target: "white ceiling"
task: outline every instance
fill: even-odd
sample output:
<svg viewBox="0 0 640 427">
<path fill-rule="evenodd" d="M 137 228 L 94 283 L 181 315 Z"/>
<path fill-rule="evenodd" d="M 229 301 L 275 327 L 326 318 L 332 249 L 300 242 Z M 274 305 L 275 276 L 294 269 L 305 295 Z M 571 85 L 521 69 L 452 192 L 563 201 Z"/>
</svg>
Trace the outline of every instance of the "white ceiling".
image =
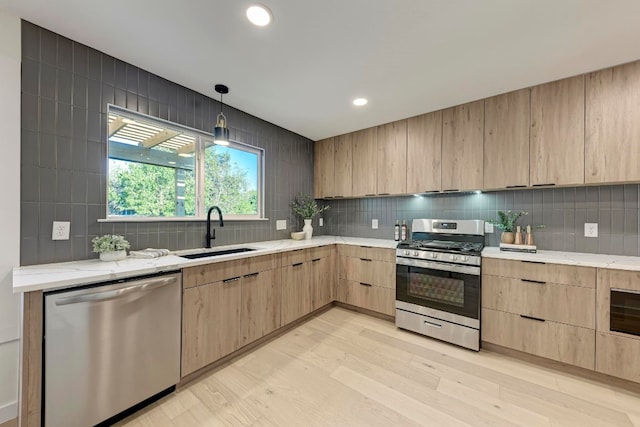
<svg viewBox="0 0 640 427">
<path fill-rule="evenodd" d="M 252 26 L 244 17 L 245 8 L 253 2 L 242 0 L 134 0 L 89 1 L 85 0 L 0 0 L 0 5 L 25 19 L 216 99 L 213 84 L 222 82 L 231 88 L 224 102 L 314 140 L 321 139 L 560 78 L 640 59 L 640 0 L 260 0 L 273 11 L 274 23 L 265 29 Z M 369 105 L 359 108 L 350 105 L 353 97 L 368 97 Z"/>
</svg>

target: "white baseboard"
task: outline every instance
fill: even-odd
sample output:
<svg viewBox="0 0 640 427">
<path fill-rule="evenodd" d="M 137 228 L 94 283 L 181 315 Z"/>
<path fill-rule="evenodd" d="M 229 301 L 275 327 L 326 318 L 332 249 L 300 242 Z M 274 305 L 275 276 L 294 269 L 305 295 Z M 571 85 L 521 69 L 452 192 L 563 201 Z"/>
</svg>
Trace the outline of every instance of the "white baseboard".
<svg viewBox="0 0 640 427">
<path fill-rule="evenodd" d="M 17 402 L 13 402 L 0 407 L 0 424 L 15 418 L 18 416 L 18 406 Z"/>
</svg>

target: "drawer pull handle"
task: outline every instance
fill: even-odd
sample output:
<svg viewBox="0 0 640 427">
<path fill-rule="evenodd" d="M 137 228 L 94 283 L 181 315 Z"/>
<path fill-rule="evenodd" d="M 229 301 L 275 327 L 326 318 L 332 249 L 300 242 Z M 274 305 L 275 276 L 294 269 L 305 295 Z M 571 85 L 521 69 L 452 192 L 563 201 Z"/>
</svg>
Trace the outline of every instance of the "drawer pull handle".
<svg viewBox="0 0 640 427">
<path fill-rule="evenodd" d="M 236 277 L 225 279 L 224 278 L 223 283 L 227 283 L 240 280 L 241 277 L 239 276 L 237 277 Z"/>
<path fill-rule="evenodd" d="M 524 260 L 520 261 L 523 263 L 538 264 L 543 265 L 547 264 L 545 262 L 535 261 L 529 261 Z"/>
<path fill-rule="evenodd" d="M 442 325 L 432 322 L 425 320 L 424 319 L 424 323 L 426 326 L 438 328 L 442 328 Z"/>
<path fill-rule="evenodd" d="M 444 189 L 443 192 L 455 192 L 459 191 L 459 189 Z"/>
<path fill-rule="evenodd" d="M 302 265 L 303 263 L 302 262 L 298 263 L 292 264 L 292 267 L 297 267 Z"/>
<path fill-rule="evenodd" d="M 363 286 L 371 287 L 372 285 L 367 283 L 361 282 L 358 283 Z"/>
<path fill-rule="evenodd" d="M 546 282 L 544 281 L 533 280 L 527 279 L 521 279 L 522 282 L 525 282 L 539 284 L 546 284 Z"/>
<path fill-rule="evenodd" d="M 256 277 L 259 275 L 259 272 L 254 272 L 256 273 L 252 273 L 250 274 L 244 275 L 245 278 Z"/>
<path fill-rule="evenodd" d="M 378 193 L 378 195 L 384 196 L 385 195 L 390 195 L 390 193 L 386 192 L 382 193 Z"/>
<path fill-rule="evenodd" d="M 513 188 L 526 188 L 526 185 L 507 185 L 509 186 L 504 187 L 508 189 Z"/>
<path fill-rule="evenodd" d="M 372 262 L 372 259 L 364 258 L 360 258 L 361 261 L 370 262 Z"/>
<path fill-rule="evenodd" d="M 315 258 L 317 259 L 313 259 L 312 262 L 317 262 L 321 260 L 321 258 Z"/>
<path fill-rule="evenodd" d="M 365 194 L 365 196 L 370 196 L 368 197 L 372 196 L 376 196 L 377 195 L 373 193 L 371 194 Z"/>
<path fill-rule="evenodd" d="M 532 320 L 540 322 L 545 322 L 545 319 L 538 318 L 530 316 L 522 315 L 519 316 L 522 318 Z"/>
<path fill-rule="evenodd" d="M 551 186 L 555 186 L 555 183 L 547 183 L 545 184 L 534 184 L 531 186 L 536 187 Z"/>
</svg>

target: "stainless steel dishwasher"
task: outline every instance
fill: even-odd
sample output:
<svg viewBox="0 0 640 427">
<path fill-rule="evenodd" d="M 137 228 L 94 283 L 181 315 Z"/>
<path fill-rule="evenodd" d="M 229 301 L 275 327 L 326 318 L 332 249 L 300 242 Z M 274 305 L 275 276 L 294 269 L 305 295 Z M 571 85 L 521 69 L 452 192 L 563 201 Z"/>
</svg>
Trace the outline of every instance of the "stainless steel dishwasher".
<svg viewBox="0 0 640 427">
<path fill-rule="evenodd" d="M 71 290 L 46 293 L 44 297 L 44 426 L 49 427 L 86 427 L 95 425 L 177 384 L 180 378 L 181 318 L 181 275 L 179 272 L 107 283 Z"/>
</svg>

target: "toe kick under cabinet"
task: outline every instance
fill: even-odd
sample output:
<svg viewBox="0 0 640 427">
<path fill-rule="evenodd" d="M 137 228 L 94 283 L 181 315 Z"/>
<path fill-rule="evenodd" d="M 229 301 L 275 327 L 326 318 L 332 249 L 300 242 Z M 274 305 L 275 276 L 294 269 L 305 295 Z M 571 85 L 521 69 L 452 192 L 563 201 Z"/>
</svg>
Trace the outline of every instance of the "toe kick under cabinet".
<svg viewBox="0 0 640 427">
<path fill-rule="evenodd" d="M 596 269 L 589 267 L 487 258 L 483 258 L 481 332 L 483 341 L 592 370 L 595 368 L 595 334 Z"/>
</svg>

